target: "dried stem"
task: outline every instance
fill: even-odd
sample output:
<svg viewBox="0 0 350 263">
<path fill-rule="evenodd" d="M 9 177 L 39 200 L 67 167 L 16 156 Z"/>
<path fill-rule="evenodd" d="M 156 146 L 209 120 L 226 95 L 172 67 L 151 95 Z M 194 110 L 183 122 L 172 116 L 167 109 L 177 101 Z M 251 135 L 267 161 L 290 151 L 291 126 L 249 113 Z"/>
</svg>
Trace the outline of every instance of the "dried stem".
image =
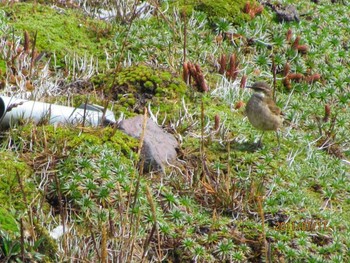
<svg viewBox="0 0 350 263">
<path fill-rule="evenodd" d="M 107 263 L 107 255 L 108 257 L 107 248 L 107 233 L 106 226 L 104 222 L 101 222 L 102 227 L 101 232 L 102 232 L 101 243 L 101 263 Z"/>
<path fill-rule="evenodd" d="M 55 182 L 57 186 L 57 191 L 59 207 L 62 222 L 63 230 L 63 249 L 65 254 L 67 254 L 67 245 L 66 243 L 67 241 L 65 233 L 66 232 L 65 225 L 65 213 L 62 202 L 62 195 L 60 186 L 60 182 L 58 178 L 57 173 L 54 173 L 54 176 Z"/>
<path fill-rule="evenodd" d="M 186 61 L 186 55 L 187 39 L 187 26 L 186 13 L 184 9 L 182 12 L 184 27 L 184 35 L 183 52 L 183 63 L 187 62 Z M 186 6 L 186 3 L 185 4 Z"/>
<path fill-rule="evenodd" d="M 266 238 L 265 221 L 263 208 L 262 203 L 263 198 L 262 196 L 258 196 L 257 199 L 258 207 L 258 211 L 261 219 L 262 229 L 261 241 L 264 243 L 264 247 L 265 261 L 269 263 L 270 261 L 269 250 L 269 246 L 267 241 Z"/>
<path fill-rule="evenodd" d="M 24 232 L 23 219 L 21 216 L 20 221 L 20 230 L 21 238 L 20 236 L 21 242 L 21 256 L 22 262 L 25 262 L 25 255 L 24 240 Z"/>
<path fill-rule="evenodd" d="M 128 258 L 127 262 L 131 262 L 133 252 L 134 248 L 135 238 L 136 231 L 139 225 L 139 219 L 140 213 L 137 214 L 137 217 L 135 221 L 135 216 L 133 212 L 132 215 L 130 219 L 130 226 L 134 227 L 133 228 L 129 233 L 129 242 L 131 238 L 130 251 Z M 142 157 L 140 167 L 136 183 L 134 196 L 131 208 L 132 212 L 133 211 L 136 205 L 139 192 L 141 177 L 142 172 L 143 174 L 143 166 L 144 160 Z M 148 114 L 147 109 L 148 108 L 144 107 L 144 116 L 142 130 L 140 138 L 138 153 L 139 158 L 140 158 L 145 136 L 147 124 Z M 131 198 L 132 190 L 131 188 L 129 193 L 128 200 L 128 204 L 130 204 Z M 133 173 L 131 182 L 134 182 L 134 179 L 135 173 Z"/>
<path fill-rule="evenodd" d="M 32 48 L 31 56 L 31 60 L 29 72 L 29 75 L 31 78 L 32 74 L 32 70 L 34 66 L 35 60 L 35 50 L 37 38 L 37 30 L 34 35 L 33 43 Z"/>
<path fill-rule="evenodd" d="M 23 199 L 23 201 L 27 209 L 27 211 L 31 227 L 31 229 L 30 231 L 32 236 L 35 242 L 36 238 L 36 237 L 33 224 L 33 217 L 32 210 L 28 204 L 27 199 L 27 197 L 24 188 L 23 184 L 22 179 L 17 169 L 16 170 L 16 174 L 18 182 L 19 185 L 22 193 Z"/>
<path fill-rule="evenodd" d="M 272 57 L 272 66 L 273 82 L 273 99 L 276 103 L 276 75 L 277 71 L 276 68 L 275 59 L 273 55 Z"/>
<path fill-rule="evenodd" d="M 90 227 L 90 233 L 93 245 L 94 248 L 99 262 L 100 260 L 101 262 L 101 256 L 100 256 L 96 241 L 94 234 L 92 230 L 92 227 Z"/>
</svg>

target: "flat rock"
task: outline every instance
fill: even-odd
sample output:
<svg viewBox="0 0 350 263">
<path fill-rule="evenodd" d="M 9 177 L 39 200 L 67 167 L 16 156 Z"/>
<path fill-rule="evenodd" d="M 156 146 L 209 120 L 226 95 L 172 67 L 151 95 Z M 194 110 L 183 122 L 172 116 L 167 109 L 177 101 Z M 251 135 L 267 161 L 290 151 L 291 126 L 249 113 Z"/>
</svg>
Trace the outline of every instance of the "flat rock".
<svg viewBox="0 0 350 263">
<path fill-rule="evenodd" d="M 179 146 L 177 141 L 173 135 L 167 133 L 154 122 L 148 118 L 146 126 L 145 134 L 144 138 L 143 147 L 141 151 L 142 157 L 144 161 L 144 172 L 153 171 L 160 171 L 164 172 L 166 167 L 168 163 L 172 164 L 176 164 L 177 154 L 176 149 Z M 123 120 L 119 125 L 119 129 L 131 136 L 139 139 L 141 136 L 144 119 L 143 115 L 138 115 L 138 116 L 131 118 Z"/>
</svg>

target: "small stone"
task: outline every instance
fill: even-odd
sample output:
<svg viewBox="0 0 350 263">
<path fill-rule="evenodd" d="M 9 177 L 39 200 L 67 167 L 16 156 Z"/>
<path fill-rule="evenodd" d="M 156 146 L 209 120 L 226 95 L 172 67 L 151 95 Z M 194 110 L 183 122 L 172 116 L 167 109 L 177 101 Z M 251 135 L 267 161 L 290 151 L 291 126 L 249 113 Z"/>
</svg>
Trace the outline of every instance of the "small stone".
<svg viewBox="0 0 350 263">
<path fill-rule="evenodd" d="M 143 147 L 141 151 L 142 158 L 144 159 L 144 172 L 155 171 L 160 171 L 164 172 L 166 167 L 168 163 L 172 164 L 176 164 L 177 154 L 176 149 L 179 146 L 177 141 L 174 136 L 166 132 L 162 129 L 154 122 L 148 118 L 144 137 Z M 118 128 L 130 136 L 140 139 L 142 132 L 144 119 L 143 115 L 139 115 L 129 119 L 123 120 L 120 124 Z"/>
<path fill-rule="evenodd" d="M 280 22 L 289 22 L 294 21 L 299 22 L 299 15 L 296 9 L 293 5 L 288 5 L 285 7 L 275 8 L 275 11 L 277 15 L 277 20 Z"/>
</svg>

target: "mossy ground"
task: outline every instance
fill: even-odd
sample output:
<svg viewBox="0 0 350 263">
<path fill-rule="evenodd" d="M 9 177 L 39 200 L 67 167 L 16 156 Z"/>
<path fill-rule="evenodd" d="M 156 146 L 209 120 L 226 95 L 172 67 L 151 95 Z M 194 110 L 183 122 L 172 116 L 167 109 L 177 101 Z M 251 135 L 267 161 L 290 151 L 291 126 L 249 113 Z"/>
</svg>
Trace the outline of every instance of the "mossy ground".
<svg viewBox="0 0 350 263">
<path fill-rule="evenodd" d="M 303 15 L 300 23 L 276 24 L 270 9 L 265 9 L 266 14 L 242 23 L 232 20 L 225 26 L 215 24 L 216 19 L 241 16 L 241 12 L 217 7 L 222 1 L 201 1 L 204 13 L 194 10 L 188 13 L 187 42 L 187 60 L 200 64 L 209 86 L 209 92 L 203 94 L 184 84 L 180 77 L 183 49 L 183 21 L 177 9 L 160 16 L 134 20 L 127 35 L 128 25 L 114 25 L 113 45 L 119 52 L 126 43 L 125 53 L 110 56 L 117 61 L 122 57 L 124 66 L 120 71 L 104 68 L 91 79 L 90 89 L 75 96 L 73 104 L 84 103 L 86 98 L 97 103 L 106 101 L 115 107 L 115 113 L 131 116 L 140 112 L 150 103 L 153 114 L 159 109 L 158 120 L 168 115 L 164 125 L 170 127 L 181 143 L 179 156 L 182 161 L 177 167 L 170 167 L 165 175 L 155 174 L 140 175 L 136 167 L 138 142 L 111 128 L 97 129 L 76 127 L 27 125 L 15 127 L 3 134 L 3 164 L 10 173 L 5 185 L 13 184 L 11 194 L 17 198 L 0 214 L 10 213 L 9 221 L 0 221 L 10 231 L 18 231 L 14 223 L 19 216 L 11 211 L 23 200 L 15 181 L 18 169 L 25 174 L 30 192 L 40 186 L 45 186 L 38 206 L 35 202 L 37 221 L 45 228 L 52 229 L 63 218 L 69 218 L 70 232 L 56 242 L 61 246 L 57 253 L 40 251 L 45 254 L 52 253 L 55 260 L 68 260 L 72 257 L 90 261 L 99 261 L 108 248 L 110 260 L 138 261 L 144 256 L 154 261 L 167 257 L 168 261 L 233 262 L 261 262 L 270 259 L 274 262 L 349 262 L 349 176 L 349 108 L 347 58 L 348 27 L 339 27 L 346 24 L 347 6 L 323 1 L 318 5 L 309 1 L 281 1 L 284 5 L 292 2 Z M 255 143 L 262 133 L 252 128 L 244 114 L 243 104 L 249 97 L 249 91 L 240 87 L 240 80 L 245 74 L 249 84 L 259 79 L 272 83 L 271 65 L 274 58 L 277 70 L 277 104 L 283 109 L 285 122 L 281 132 L 281 148 L 278 152 L 275 133 L 264 133 L 263 148 L 257 148 Z M 222 54 L 236 54 L 239 62 L 238 79 L 228 80 L 226 76 L 218 73 L 218 60 Z M 288 61 L 292 72 L 308 75 L 319 72 L 321 80 L 313 83 L 293 82 L 291 88 L 283 85 L 283 68 Z M 66 10 L 62 16 L 46 6 L 20 4 L 12 6 L 34 11 L 35 15 L 50 13 L 53 19 L 65 18 L 78 11 Z M 309 44 L 308 54 L 298 53 L 285 38 L 289 28 L 295 37 L 300 34 L 302 44 Z M 95 35 L 85 32 L 82 37 L 88 37 L 92 46 L 89 53 L 105 58 L 95 50 L 97 43 L 106 43 L 106 51 L 110 46 L 107 38 L 96 41 Z M 217 34 L 224 28 L 229 28 L 234 37 L 217 40 Z M 67 43 L 80 54 L 83 46 L 72 35 L 72 41 Z M 75 29 L 86 30 L 78 25 L 82 16 L 77 15 L 71 20 Z M 329 121 L 321 121 L 325 116 L 325 103 L 331 107 Z M 18 18 L 10 12 L 13 24 L 25 15 L 18 9 Z M 328 140 L 338 151 L 332 152 L 327 144 L 321 143 Z M 65 240 L 77 245 L 64 248 Z M 63 101 L 62 96 L 49 99 Z M 62 43 L 67 38 L 54 40 Z M 198 4 L 188 0 L 189 5 Z M 62 26 L 60 21 L 54 28 Z M 214 3 L 209 9 L 207 3 Z"/>
<path fill-rule="evenodd" d="M 143 65 L 139 65 L 122 69 L 120 72 L 108 72 L 104 74 L 100 74 L 93 77 L 92 80 L 96 89 L 104 93 L 106 97 L 116 101 L 115 109 L 116 115 L 123 111 L 127 116 L 131 116 L 142 113 L 146 107 L 150 104 L 155 111 L 160 110 L 162 117 L 174 113 L 174 108 L 178 109 L 182 98 L 188 93 L 188 89 L 184 81 L 175 74 L 167 70 L 156 69 Z"/>
<path fill-rule="evenodd" d="M 47 5 L 26 3 L 20 3 L 3 7 L 9 24 L 13 26 L 16 35 L 23 35 L 24 31 L 28 31 L 32 43 L 36 33 L 36 47 L 39 52 L 44 52 L 53 61 L 54 59 L 53 54 L 55 54 L 58 66 L 62 66 L 66 63 L 65 58 L 68 54 L 67 60 L 75 55 L 82 57 L 86 56 L 89 58 L 92 56 L 100 60 L 101 64 L 105 63 L 105 56 L 104 49 L 113 44 L 111 30 L 113 25 L 92 19 L 78 11 L 71 9 L 54 8 Z"/>
<path fill-rule="evenodd" d="M 8 152 L 4 151 L 6 152 L 1 152 L 0 169 L 0 185 L 1 189 L 0 196 L 1 203 L 3 208 L 12 208 L 18 211 L 18 213 L 23 213 L 27 209 L 26 205 L 23 201 L 23 195 L 25 195 L 32 200 L 36 192 L 34 184 L 30 182 L 31 171 L 29 167 L 19 158 L 15 156 L 12 152 Z M 23 189 L 21 188 L 21 184 L 23 184 Z M 21 180 L 21 183 L 18 181 Z"/>
<path fill-rule="evenodd" d="M 179 1 L 170 1 L 173 5 L 184 11 L 189 16 L 192 12 L 194 10 L 200 11 L 204 13 L 208 16 L 212 23 L 218 22 L 221 19 L 225 19 L 230 22 L 236 24 L 243 23 L 250 19 L 249 15 L 243 12 L 245 4 L 248 2 L 244 0 L 236 0 L 228 2 L 229 1 L 221 0 L 216 1 L 210 0 L 204 0 L 200 1 L 196 0 L 183 0 Z M 255 1 L 248 1 L 254 4 L 258 3 Z"/>
</svg>

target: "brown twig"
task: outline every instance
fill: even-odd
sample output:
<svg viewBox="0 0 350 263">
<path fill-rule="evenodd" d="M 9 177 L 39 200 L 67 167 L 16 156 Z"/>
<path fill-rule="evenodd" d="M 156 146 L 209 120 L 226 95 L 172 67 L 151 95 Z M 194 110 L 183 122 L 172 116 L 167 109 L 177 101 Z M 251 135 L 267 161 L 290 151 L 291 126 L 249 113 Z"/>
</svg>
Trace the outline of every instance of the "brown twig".
<svg viewBox="0 0 350 263">
<path fill-rule="evenodd" d="M 66 234 L 65 223 L 65 213 L 62 202 L 62 195 L 60 186 L 60 182 L 58 178 L 57 173 L 54 173 L 54 177 L 57 188 L 57 192 L 58 198 L 59 208 L 62 221 L 63 231 L 63 249 L 65 253 L 66 254 L 67 254 L 67 250 L 66 237 L 65 232 Z"/>
<path fill-rule="evenodd" d="M 24 188 L 23 184 L 22 179 L 16 167 L 16 174 L 19 186 L 22 193 L 23 201 L 27 209 L 27 211 L 30 223 L 31 228 L 30 231 L 34 241 L 36 240 L 36 235 L 34 229 L 33 223 L 33 219 L 32 210 L 28 204 L 27 197 Z"/>
<path fill-rule="evenodd" d="M 34 35 L 33 43 L 32 48 L 31 56 L 31 60 L 29 72 L 29 76 L 31 77 L 32 75 L 32 71 L 34 66 L 35 60 L 35 50 L 37 38 L 37 30 Z"/>
<path fill-rule="evenodd" d="M 25 30 L 24 33 L 24 51 L 27 53 L 29 53 L 30 47 L 30 37 L 28 31 Z"/>
<path fill-rule="evenodd" d="M 277 71 L 275 62 L 275 58 L 276 57 L 272 56 L 272 66 L 273 82 L 273 99 L 276 103 L 276 77 Z"/>
<path fill-rule="evenodd" d="M 266 235 L 265 222 L 264 213 L 262 203 L 263 198 L 262 196 L 258 196 L 257 199 L 258 206 L 258 210 L 261 220 L 262 228 L 261 241 L 263 242 L 264 246 L 265 261 L 269 263 L 270 261 L 269 251 L 269 247 L 268 243 L 266 239 Z"/>
<path fill-rule="evenodd" d="M 104 222 L 101 222 L 101 233 L 102 231 L 101 238 L 101 263 L 107 263 L 108 256 L 107 249 L 107 232 L 106 227 Z"/>
<path fill-rule="evenodd" d="M 90 227 L 90 233 L 93 245 L 94 248 L 99 262 L 100 260 L 101 262 L 101 257 L 98 249 L 96 240 L 94 234 L 92 230 L 92 227 Z"/>
<path fill-rule="evenodd" d="M 153 225 L 148 237 L 145 241 L 143 247 L 142 263 L 144 261 L 149 245 L 156 230 L 157 232 L 158 246 L 158 251 L 157 255 L 158 257 L 158 261 L 161 262 L 163 257 L 162 258 L 161 247 L 161 242 L 160 238 L 159 231 L 157 231 L 157 221 L 156 209 L 152 196 L 151 191 L 148 185 L 146 187 L 146 196 L 147 200 L 150 205 L 152 214 Z"/>
<path fill-rule="evenodd" d="M 86 98 L 84 105 L 83 117 L 82 128 L 81 132 L 83 132 L 85 125 L 86 120 L 87 106 L 88 102 L 88 98 Z"/>
<path fill-rule="evenodd" d="M 23 219 L 21 216 L 20 221 L 20 232 L 21 238 L 20 236 L 21 244 L 21 256 L 22 262 L 25 262 L 25 255 L 24 240 L 24 232 Z"/>
<path fill-rule="evenodd" d="M 187 40 L 187 26 L 186 13 L 184 9 L 182 12 L 183 21 L 184 25 L 184 35 L 183 52 L 183 63 L 187 62 L 186 61 L 186 56 Z M 185 4 L 186 6 L 186 3 Z"/>
<path fill-rule="evenodd" d="M 148 115 L 147 109 L 148 108 L 144 107 L 144 116 L 142 130 L 139 143 L 138 154 L 139 158 L 141 158 L 141 162 L 136 183 L 134 196 L 133 201 L 131 206 L 131 210 L 133 211 L 136 205 L 139 192 L 140 185 L 141 179 L 141 174 L 143 174 L 143 169 L 144 159 L 140 157 L 144 141 L 144 139 L 146 131 Z M 135 216 L 133 213 L 130 219 L 130 226 L 134 227 L 133 228 L 131 232 L 130 230 L 129 236 L 129 240 L 132 236 L 133 237 L 131 241 L 130 248 L 131 246 L 130 251 L 127 262 L 131 262 L 133 252 L 134 248 L 135 239 L 134 237 L 137 227 L 138 229 L 139 224 L 139 220 L 140 212 L 139 214 L 138 212 L 137 217 L 135 221 Z M 129 194 L 128 198 L 128 202 L 130 205 L 132 190 L 131 188 Z M 134 178 L 135 174 L 134 172 L 132 176 L 131 182 L 134 182 Z"/>
</svg>

